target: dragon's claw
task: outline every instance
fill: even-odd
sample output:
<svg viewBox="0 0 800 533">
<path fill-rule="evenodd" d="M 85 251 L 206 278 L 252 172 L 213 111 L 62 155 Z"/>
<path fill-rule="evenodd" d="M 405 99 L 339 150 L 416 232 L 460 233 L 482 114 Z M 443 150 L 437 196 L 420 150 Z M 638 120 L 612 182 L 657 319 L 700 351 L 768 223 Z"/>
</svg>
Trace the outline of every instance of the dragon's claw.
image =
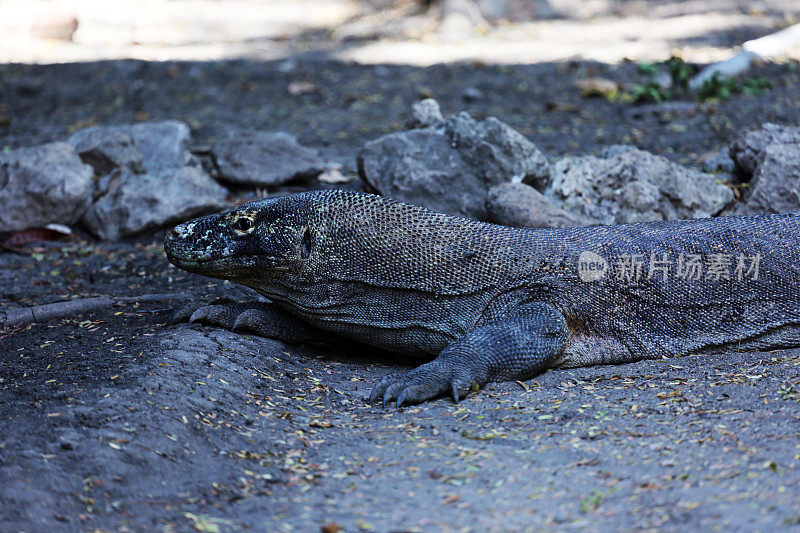
<svg viewBox="0 0 800 533">
<path fill-rule="evenodd" d="M 466 379 L 454 368 L 447 365 L 443 365 L 441 361 L 433 361 L 419 367 L 405 374 L 392 374 L 381 379 L 375 386 L 370 395 L 370 403 L 382 399 L 383 408 L 394 399 L 398 408 L 404 405 L 420 403 L 450 393 L 456 403 L 461 398 L 465 397 L 469 391 L 471 381 Z"/>
</svg>

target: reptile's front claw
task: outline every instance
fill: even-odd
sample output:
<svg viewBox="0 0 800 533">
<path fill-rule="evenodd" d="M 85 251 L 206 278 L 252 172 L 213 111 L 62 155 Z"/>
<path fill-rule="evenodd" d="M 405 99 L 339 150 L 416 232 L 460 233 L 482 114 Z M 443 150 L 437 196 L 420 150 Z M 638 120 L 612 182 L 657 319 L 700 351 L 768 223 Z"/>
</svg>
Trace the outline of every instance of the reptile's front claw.
<svg viewBox="0 0 800 533">
<path fill-rule="evenodd" d="M 208 325 L 212 325 L 228 329 L 232 328 L 236 319 L 241 312 L 240 305 L 220 304 L 212 304 L 198 308 L 190 317 L 188 322 L 193 323 L 197 322 Z"/>
<path fill-rule="evenodd" d="M 455 367 L 445 362 L 437 360 L 420 366 L 405 375 L 397 374 L 385 377 L 374 387 L 370 397 L 371 403 L 381 398 L 384 406 L 395 399 L 398 408 L 403 405 L 420 403 L 450 393 L 456 402 L 468 394 L 472 380 L 469 372 L 462 368 Z"/>
<path fill-rule="evenodd" d="M 405 380 L 398 382 L 393 384 L 385 391 L 383 399 L 384 406 L 390 401 L 398 398 L 407 386 Z"/>
<path fill-rule="evenodd" d="M 401 392 L 397 398 L 396 403 L 396 409 L 400 409 L 406 399 L 406 394 L 407 396 L 408 389 L 406 388 Z"/>
<path fill-rule="evenodd" d="M 236 318 L 231 329 L 234 331 L 251 330 L 259 331 L 262 327 L 262 320 L 263 314 L 256 309 L 249 309 L 239 314 Z"/>
<path fill-rule="evenodd" d="M 380 399 L 382 399 L 386 390 L 391 385 L 404 377 L 403 374 L 397 373 L 385 376 L 378 381 L 371 391 L 369 398 L 369 403 L 374 403 Z"/>
<path fill-rule="evenodd" d="M 203 313 L 196 315 L 197 311 L 210 306 L 224 306 L 235 305 L 235 301 L 229 298 L 221 297 L 223 298 L 217 298 L 208 304 L 199 302 L 192 302 L 180 308 L 173 313 L 169 320 L 169 324 L 176 324 L 186 322 L 202 321 L 205 316 Z"/>
<path fill-rule="evenodd" d="M 208 311 L 210 306 L 204 306 L 195 310 L 190 316 L 187 322 L 191 323 L 200 322 L 204 320 L 209 313 Z"/>
<path fill-rule="evenodd" d="M 177 324 L 179 323 L 188 322 L 193 313 L 197 310 L 198 306 L 196 303 L 191 303 L 184 306 L 174 312 L 170 318 L 168 324 Z"/>
<path fill-rule="evenodd" d="M 451 395 L 454 402 L 454 403 L 458 403 L 460 400 L 459 390 L 458 383 L 454 380 L 451 384 Z"/>
<path fill-rule="evenodd" d="M 404 388 L 397 398 L 396 403 L 396 407 L 399 408 L 405 403 L 412 404 L 419 403 L 432 398 L 436 396 L 430 395 L 426 388 L 410 386 L 405 388 Z"/>
</svg>

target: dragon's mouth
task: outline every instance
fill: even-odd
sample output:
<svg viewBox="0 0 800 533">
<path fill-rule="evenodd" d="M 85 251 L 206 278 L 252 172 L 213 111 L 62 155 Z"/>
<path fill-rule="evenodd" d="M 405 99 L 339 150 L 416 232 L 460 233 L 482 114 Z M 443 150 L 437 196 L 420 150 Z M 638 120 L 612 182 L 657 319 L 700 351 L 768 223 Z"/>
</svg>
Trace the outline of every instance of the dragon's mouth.
<svg viewBox="0 0 800 533">
<path fill-rule="evenodd" d="M 251 277 L 256 270 L 259 276 L 266 276 L 271 271 L 283 270 L 283 259 L 262 253 L 238 252 L 226 248 L 218 249 L 206 247 L 200 248 L 195 245 L 166 238 L 164 248 L 168 261 L 182 270 L 212 277 L 232 279 Z"/>
<path fill-rule="evenodd" d="M 251 277 L 255 274 L 261 277 L 269 276 L 270 272 L 288 270 L 293 260 L 283 256 L 272 254 L 268 251 L 250 245 L 233 242 L 222 242 L 218 239 L 208 238 L 209 231 L 203 230 L 200 238 L 201 232 L 193 222 L 188 222 L 175 228 L 166 234 L 164 240 L 164 251 L 170 263 L 183 270 L 216 278 L 238 279 Z"/>
<path fill-rule="evenodd" d="M 167 258 L 172 264 L 183 270 L 209 275 L 224 275 L 229 276 L 241 269 L 251 269 L 262 263 L 263 257 L 252 254 L 237 254 L 193 249 L 189 247 L 183 248 L 172 248 L 168 249 L 165 247 Z"/>
<path fill-rule="evenodd" d="M 246 268 L 256 264 L 256 256 L 252 254 L 238 254 L 226 248 L 216 249 L 210 246 L 199 247 L 195 244 L 179 240 L 173 235 L 168 234 L 165 238 L 164 245 L 164 250 L 169 262 L 183 270 L 209 275 L 229 275 L 233 269 Z"/>
<path fill-rule="evenodd" d="M 178 244 L 165 241 L 164 250 L 171 263 L 181 266 L 176 263 L 192 263 L 201 264 L 232 257 L 231 255 L 219 250 L 215 250 L 207 248 L 199 248 L 189 245 Z"/>
</svg>

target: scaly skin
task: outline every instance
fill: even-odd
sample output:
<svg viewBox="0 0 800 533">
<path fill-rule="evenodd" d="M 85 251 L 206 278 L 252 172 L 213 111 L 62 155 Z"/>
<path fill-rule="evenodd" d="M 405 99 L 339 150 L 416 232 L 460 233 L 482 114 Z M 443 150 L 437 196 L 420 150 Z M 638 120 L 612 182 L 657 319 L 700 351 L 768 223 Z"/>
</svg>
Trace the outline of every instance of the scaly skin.
<svg viewBox="0 0 800 533">
<path fill-rule="evenodd" d="M 549 368 L 625 363 L 650 358 L 737 349 L 753 351 L 800 345 L 800 215 L 795 213 L 594 227 L 533 230 L 510 228 L 452 217 L 374 195 L 342 191 L 323 191 L 252 202 L 226 212 L 199 218 L 176 227 L 167 236 L 164 247 L 170 261 L 183 270 L 238 282 L 268 297 L 274 304 L 219 304 L 196 310 L 193 319 L 291 341 L 307 338 L 323 339 L 330 332 L 413 357 L 437 357 L 406 374 L 387 376 L 374 387 L 370 399 L 412 404 L 450 393 L 456 400 L 491 381 L 528 379 Z M 585 259 L 607 267 L 604 275 L 592 276 Z"/>
</svg>

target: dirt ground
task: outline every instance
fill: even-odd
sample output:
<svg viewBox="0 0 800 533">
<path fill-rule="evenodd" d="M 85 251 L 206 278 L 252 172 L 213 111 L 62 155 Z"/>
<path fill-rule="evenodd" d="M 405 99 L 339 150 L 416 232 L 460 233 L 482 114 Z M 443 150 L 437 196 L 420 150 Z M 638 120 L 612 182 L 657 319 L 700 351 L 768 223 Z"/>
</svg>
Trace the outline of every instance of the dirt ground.
<svg viewBox="0 0 800 533">
<path fill-rule="evenodd" d="M 75 298 L 175 294 L 174 301 L 128 303 L 95 312 L 0 332 L 0 529 L 11 531 L 237 531 L 311 531 L 336 524 L 348 531 L 501 531 L 542 529 L 793 530 L 800 528 L 800 350 L 694 357 L 549 372 L 524 384 L 494 384 L 457 404 L 445 399 L 397 411 L 365 403 L 372 383 L 386 373 L 410 367 L 402 358 L 354 345 L 295 346 L 207 327 L 165 324 L 173 308 L 191 299 L 252 298 L 248 289 L 182 272 L 168 265 L 161 248 L 163 233 L 149 234 L 117 244 L 99 243 L 80 231 L 72 240 L 34 245 L 29 256 L 0 252 L 0 311 Z M 760 95 L 737 95 L 728 100 L 641 105 L 582 97 L 573 82 L 593 75 L 636 84 L 636 64 L 611 65 L 581 60 L 523 65 L 496 65 L 472 62 L 422 67 L 301 59 L 168 62 L 113 60 L 56 65 L 0 64 L 0 143 L 0 150 L 60 139 L 79 126 L 177 118 L 190 124 L 196 148 L 204 147 L 228 125 L 286 130 L 355 174 L 355 153 L 366 141 L 403 127 L 411 102 L 428 95 L 439 99 L 445 113 L 465 110 L 477 117 L 494 115 L 520 130 L 551 157 L 596 152 L 610 144 L 629 143 L 693 166 L 744 130 L 768 121 L 800 125 L 800 70 L 795 63 L 765 65 L 755 73 L 772 81 L 773 88 Z M 314 84 L 310 92 L 292 95 L 288 88 L 294 80 Z M 484 98 L 464 100 L 466 87 L 480 88 Z M 285 190 L 305 189 L 319 184 L 295 183 Z M 230 201 L 244 200 L 252 192 L 240 191 Z"/>
</svg>

